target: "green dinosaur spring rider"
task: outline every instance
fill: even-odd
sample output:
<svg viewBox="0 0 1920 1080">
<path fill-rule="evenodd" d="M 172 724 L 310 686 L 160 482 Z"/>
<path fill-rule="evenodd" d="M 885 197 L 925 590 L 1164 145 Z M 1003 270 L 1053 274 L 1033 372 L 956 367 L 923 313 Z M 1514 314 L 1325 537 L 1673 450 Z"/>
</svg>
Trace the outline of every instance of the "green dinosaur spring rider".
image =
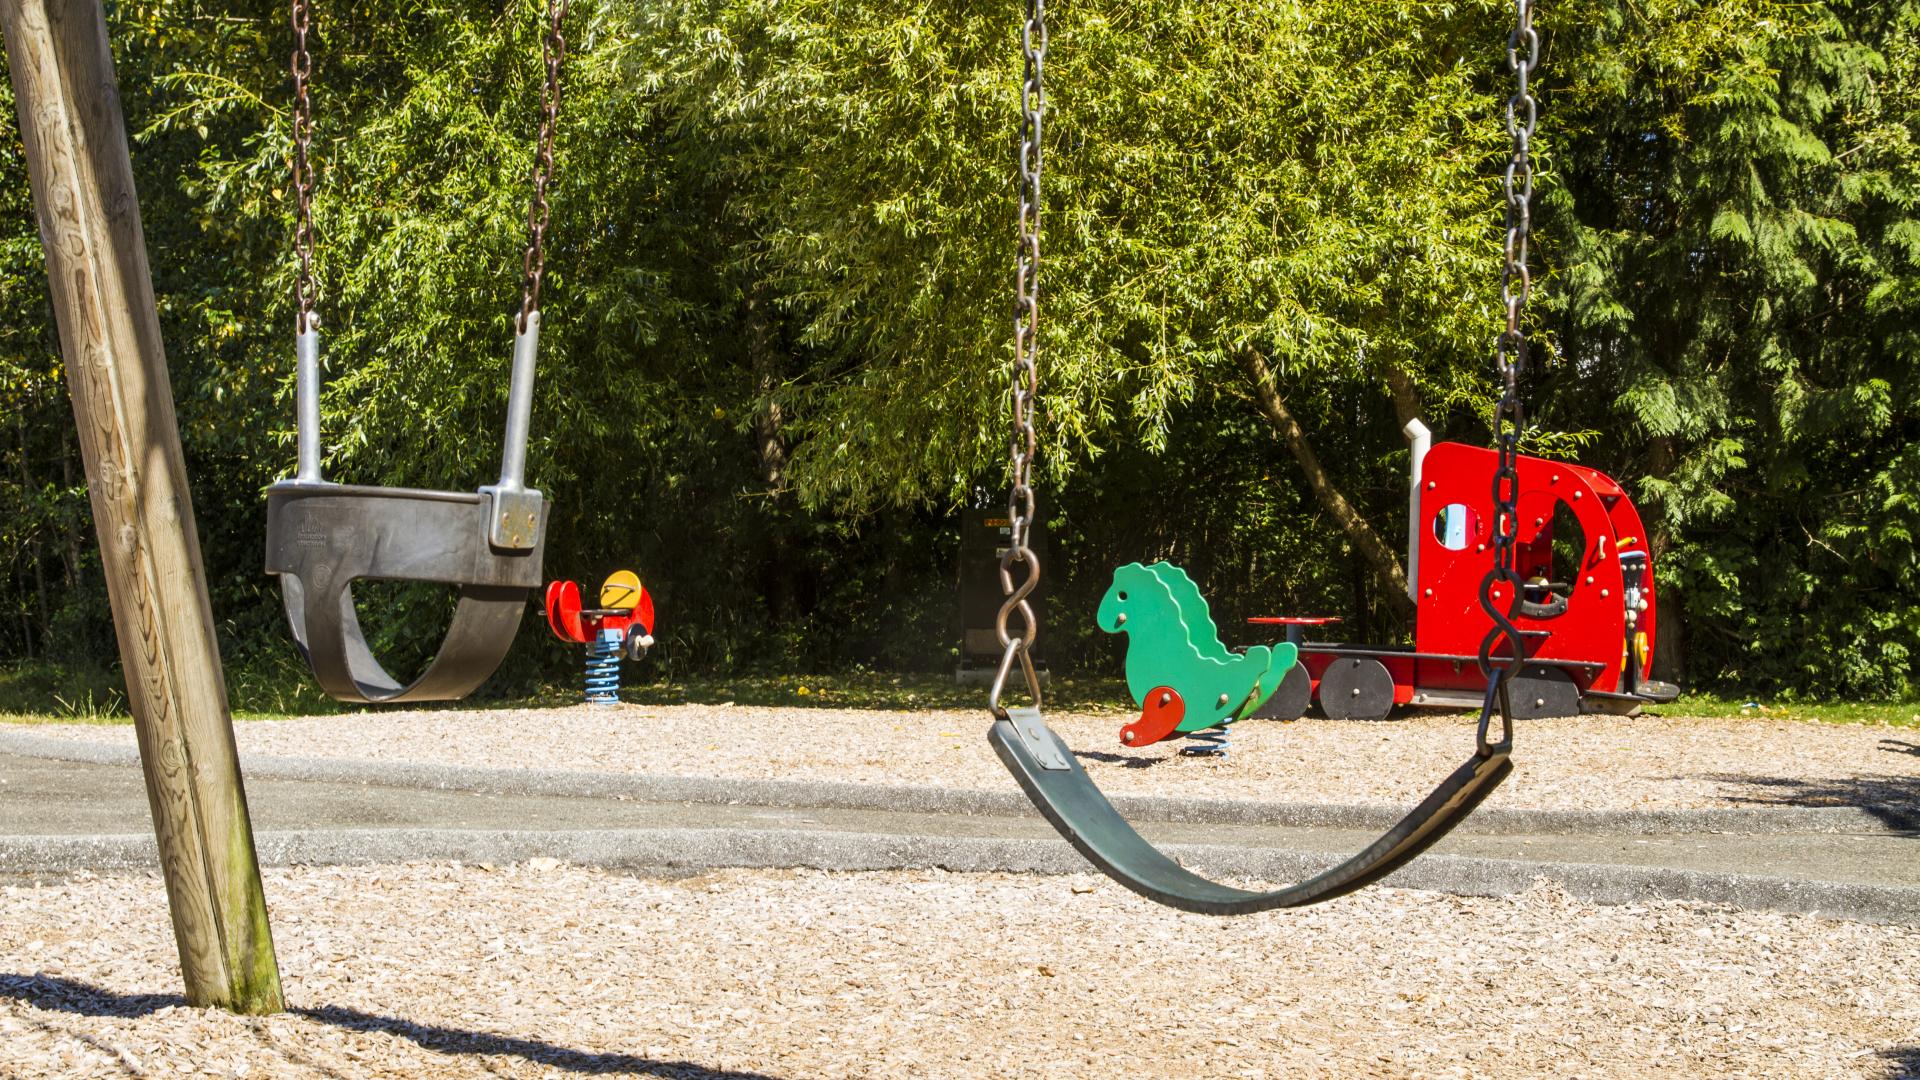
<svg viewBox="0 0 1920 1080">
<path fill-rule="evenodd" d="M 1252 646 L 1242 653 L 1231 652 L 1222 642 L 1205 600 L 1185 570 L 1166 562 L 1120 566 L 1098 608 L 1097 623 L 1105 632 L 1129 634 L 1125 670 L 1129 691 L 1142 710 L 1140 717 L 1121 730 L 1121 743 L 1133 748 L 1184 735 L 1202 744 L 1185 748 L 1186 754 L 1223 755 L 1226 751 L 1225 726 L 1254 713 L 1275 691 L 1296 662 L 1298 649 L 1291 643 Z"/>
</svg>

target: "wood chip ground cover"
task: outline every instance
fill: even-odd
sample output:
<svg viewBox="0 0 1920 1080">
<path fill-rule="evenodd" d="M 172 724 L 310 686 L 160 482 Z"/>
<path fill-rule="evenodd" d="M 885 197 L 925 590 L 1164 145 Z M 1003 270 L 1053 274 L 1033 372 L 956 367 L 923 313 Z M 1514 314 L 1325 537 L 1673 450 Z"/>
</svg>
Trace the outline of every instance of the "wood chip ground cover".
<svg viewBox="0 0 1920 1080">
<path fill-rule="evenodd" d="M 626 705 L 608 708 L 379 712 L 238 724 L 242 751 L 273 755 L 721 777 L 814 779 L 1011 791 L 1012 783 L 985 741 L 983 712 L 963 710 L 900 712 L 800 708 Z M 1920 807 L 1920 734 L 1911 729 L 1759 718 L 1731 719 L 1581 717 L 1525 722 L 1517 735 L 1516 772 L 1489 805 L 1534 808 L 1656 809 L 1727 806 L 1882 804 Z M 1233 751 L 1226 760 L 1182 757 L 1170 742 L 1132 751 L 1117 741 L 1125 716 L 1117 713 L 1050 718 L 1096 780 L 1111 792 L 1292 802 L 1404 804 L 1419 798 L 1472 751 L 1471 718 L 1423 715 L 1388 722 L 1248 721 L 1233 727 Z M 42 725 L 27 729 L 40 734 L 134 745 L 130 726 Z"/>
<path fill-rule="evenodd" d="M 1159 910 L 1097 877 L 730 871 L 681 880 L 638 879 L 538 860 L 520 866 L 420 865 L 270 870 L 266 882 L 291 1012 L 256 1020 L 182 1006 L 163 888 L 150 874 L 0 889 L 0 1074 L 9 1078 L 145 1076 L 348 1077 L 1122 1077 L 1912 1077 L 1920 1074 L 1920 930 L 1670 903 L 1596 908 L 1541 884 L 1518 896 L 1484 900 L 1379 888 L 1308 911 L 1223 921 Z"/>
</svg>

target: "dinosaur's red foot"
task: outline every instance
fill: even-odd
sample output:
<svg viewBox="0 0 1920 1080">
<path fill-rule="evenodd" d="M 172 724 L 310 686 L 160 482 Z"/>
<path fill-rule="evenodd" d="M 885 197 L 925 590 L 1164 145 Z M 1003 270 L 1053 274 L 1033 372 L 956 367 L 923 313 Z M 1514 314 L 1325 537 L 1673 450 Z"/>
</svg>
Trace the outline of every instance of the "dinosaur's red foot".
<svg viewBox="0 0 1920 1080">
<path fill-rule="evenodd" d="M 1152 689 L 1146 696 L 1141 715 L 1136 721 L 1123 728 L 1120 734 L 1121 742 L 1128 747 L 1145 746 L 1171 737 L 1184 717 L 1186 704 L 1180 694 L 1168 687 L 1160 686 Z"/>
</svg>

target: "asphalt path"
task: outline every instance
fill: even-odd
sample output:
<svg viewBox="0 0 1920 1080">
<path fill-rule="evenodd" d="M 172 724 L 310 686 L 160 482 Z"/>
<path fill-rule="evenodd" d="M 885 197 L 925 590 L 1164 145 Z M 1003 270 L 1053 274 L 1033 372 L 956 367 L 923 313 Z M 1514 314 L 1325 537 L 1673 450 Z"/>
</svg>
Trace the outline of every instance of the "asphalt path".
<svg viewBox="0 0 1920 1080">
<path fill-rule="evenodd" d="M 885 790 L 871 793 L 866 806 L 782 805 L 493 790 L 459 790 L 367 782 L 346 778 L 249 776 L 246 791 L 264 862 L 373 862 L 428 858 L 510 861 L 541 854 L 647 871 L 695 870 L 730 865 L 876 869 L 908 866 L 1073 872 L 1086 866 L 1037 814 L 886 809 Z M 1592 899 L 1617 903 L 1664 896 L 1920 924 L 1920 834 L 1887 826 L 1836 832 L 1830 820 L 1796 832 L 1787 811 L 1772 811 L 1766 832 L 1685 831 L 1620 832 L 1598 815 L 1585 827 L 1577 815 L 1560 815 L 1551 830 L 1457 831 L 1392 882 L 1465 893 L 1500 893 L 1547 876 Z M 0 876 L 19 879 L 151 865 L 151 823 L 141 774 L 133 763 L 100 763 L 0 752 Z M 1235 822 L 1142 821 L 1141 832 L 1199 867 L 1253 877 L 1287 877 L 1318 869 L 1372 841 L 1376 828 Z"/>
</svg>

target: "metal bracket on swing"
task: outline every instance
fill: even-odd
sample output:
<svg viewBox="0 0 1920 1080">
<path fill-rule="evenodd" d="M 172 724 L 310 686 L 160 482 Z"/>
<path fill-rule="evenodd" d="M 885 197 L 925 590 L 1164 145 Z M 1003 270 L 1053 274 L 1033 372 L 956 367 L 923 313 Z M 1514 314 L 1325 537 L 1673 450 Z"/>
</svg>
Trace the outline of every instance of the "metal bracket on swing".
<svg viewBox="0 0 1920 1080">
<path fill-rule="evenodd" d="M 1023 638 L 1014 636 L 1008 641 L 989 693 L 990 708 L 998 718 L 1008 723 L 1032 759 L 1040 768 L 1050 771 L 1064 771 L 1070 768 L 1067 752 L 1061 742 L 1044 721 L 1038 676 Z M 1000 699 L 1017 657 L 1020 663 L 1033 701 L 1031 706 L 1008 709 L 1000 705 Z"/>
<path fill-rule="evenodd" d="M 320 464 L 318 328 L 312 323 L 298 337 L 297 381 L 299 470 L 295 478 L 270 487 L 266 570 L 280 577 L 285 610 L 296 642 L 323 689 L 337 699 L 356 702 L 394 702 L 457 699 L 473 691 L 490 676 L 507 653 L 521 623 L 527 596 L 540 584 L 547 505 L 541 492 L 524 486 L 524 472 L 540 313 L 533 311 L 515 339 L 501 478 L 471 493 L 337 484 L 323 480 Z M 407 684 L 393 677 L 375 657 L 359 621 L 351 586 L 360 579 L 435 582 L 459 586 L 459 602 L 442 644 L 426 671 Z"/>
<path fill-rule="evenodd" d="M 1018 737 L 1040 767 L 1050 771 L 1064 771 L 1069 769 L 1069 764 L 1057 737 L 1046 724 L 1039 708 L 1023 707 L 1006 710 L 1007 718 Z"/>
<path fill-rule="evenodd" d="M 524 487 L 525 458 L 530 420 L 532 383 L 537 356 L 540 319 L 538 310 L 528 313 L 525 329 L 516 334 L 511 370 L 507 422 L 500 483 L 480 487 L 480 492 L 491 498 L 488 534 L 492 547 L 513 551 L 528 551 L 537 547 L 543 534 L 543 497 L 539 491 Z"/>
</svg>

